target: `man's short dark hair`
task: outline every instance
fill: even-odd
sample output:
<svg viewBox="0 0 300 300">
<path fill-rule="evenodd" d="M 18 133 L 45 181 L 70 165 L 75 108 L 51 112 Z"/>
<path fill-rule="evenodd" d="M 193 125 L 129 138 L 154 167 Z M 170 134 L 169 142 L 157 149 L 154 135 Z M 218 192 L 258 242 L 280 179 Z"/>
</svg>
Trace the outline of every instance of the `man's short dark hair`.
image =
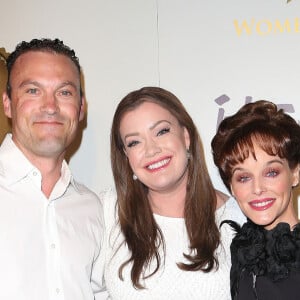
<svg viewBox="0 0 300 300">
<path fill-rule="evenodd" d="M 27 52 L 32 51 L 40 51 L 60 54 L 64 55 L 70 58 L 75 65 L 78 70 L 80 77 L 81 73 L 81 69 L 78 58 L 75 53 L 75 51 L 66 45 L 61 40 L 57 39 L 52 39 L 44 38 L 42 39 L 33 39 L 29 42 L 23 41 L 17 45 L 14 51 L 10 54 L 6 60 L 7 71 L 8 73 L 6 91 L 9 97 L 11 97 L 11 92 L 10 79 L 11 71 L 18 57 Z"/>
</svg>

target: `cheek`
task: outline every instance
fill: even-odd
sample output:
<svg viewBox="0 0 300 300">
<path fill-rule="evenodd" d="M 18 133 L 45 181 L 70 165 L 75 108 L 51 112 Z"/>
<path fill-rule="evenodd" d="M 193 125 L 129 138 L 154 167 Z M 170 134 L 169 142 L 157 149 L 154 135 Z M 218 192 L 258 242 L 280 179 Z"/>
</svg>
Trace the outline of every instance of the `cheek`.
<svg viewBox="0 0 300 300">
<path fill-rule="evenodd" d="M 243 186 L 239 185 L 238 186 L 234 184 L 232 186 L 232 193 L 237 201 L 238 202 L 242 204 L 244 202 L 246 202 L 249 196 L 249 186 L 248 188 L 247 184 L 241 185 Z"/>
<path fill-rule="evenodd" d="M 79 112 L 80 110 L 80 106 L 73 102 L 68 102 L 70 103 L 66 102 L 62 101 L 63 102 L 58 103 L 58 107 L 59 105 L 60 109 L 70 114 L 74 114 Z"/>
<path fill-rule="evenodd" d="M 28 119 L 28 116 L 32 115 L 35 110 L 36 110 L 34 105 L 31 105 L 27 103 L 17 103 L 17 105 L 12 105 L 11 110 L 11 111 L 13 118 L 19 122 L 25 121 L 25 119 Z"/>
<path fill-rule="evenodd" d="M 186 156 L 186 152 L 188 148 L 185 142 L 183 135 L 181 136 L 173 136 L 173 138 L 167 141 L 165 141 L 164 145 L 161 146 L 168 148 L 166 149 L 169 149 L 175 151 L 184 155 L 185 156 Z"/>
<path fill-rule="evenodd" d="M 188 149 L 189 147 L 189 145 L 186 140 L 183 134 L 182 135 L 178 137 L 179 138 L 175 140 L 174 143 L 178 144 L 178 146 L 183 147 L 181 148 Z"/>
<path fill-rule="evenodd" d="M 139 155 L 136 151 L 130 150 L 132 151 L 127 152 L 127 156 L 129 164 L 133 170 L 135 168 L 139 160 Z"/>
<path fill-rule="evenodd" d="M 38 100 L 36 101 L 32 101 L 28 100 L 26 101 L 19 101 L 12 106 L 12 113 L 17 116 L 18 115 L 20 119 L 30 118 L 33 115 L 37 112 L 39 111 L 40 105 Z"/>
<path fill-rule="evenodd" d="M 278 194 L 289 193 L 292 188 L 292 182 L 291 182 L 287 180 L 279 180 L 275 182 L 271 184 L 270 183 L 270 188 Z"/>
<path fill-rule="evenodd" d="M 66 116 L 70 119 L 75 121 L 79 120 L 80 116 L 80 109 L 79 105 L 69 104 L 71 105 L 60 105 L 59 109 L 61 114 Z"/>
</svg>

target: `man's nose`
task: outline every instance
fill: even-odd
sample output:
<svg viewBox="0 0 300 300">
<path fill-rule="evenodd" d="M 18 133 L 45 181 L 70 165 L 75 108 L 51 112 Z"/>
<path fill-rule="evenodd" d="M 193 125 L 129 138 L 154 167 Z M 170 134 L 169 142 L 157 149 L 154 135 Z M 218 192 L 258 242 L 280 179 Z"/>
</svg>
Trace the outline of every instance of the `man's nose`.
<svg viewBox="0 0 300 300">
<path fill-rule="evenodd" d="M 45 112 L 50 115 L 51 115 L 55 114 L 59 112 L 58 100 L 56 99 L 55 95 L 51 94 L 48 94 L 44 96 L 43 101 L 41 108 L 42 113 L 43 112 Z"/>
</svg>

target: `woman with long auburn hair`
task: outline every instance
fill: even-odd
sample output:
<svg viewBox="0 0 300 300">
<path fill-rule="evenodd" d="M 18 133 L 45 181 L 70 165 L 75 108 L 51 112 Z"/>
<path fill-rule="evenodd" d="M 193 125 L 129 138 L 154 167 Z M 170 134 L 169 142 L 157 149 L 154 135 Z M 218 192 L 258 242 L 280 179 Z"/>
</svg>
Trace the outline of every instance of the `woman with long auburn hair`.
<svg viewBox="0 0 300 300">
<path fill-rule="evenodd" d="M 232 230 L 224 227 L 220 233 L 218 226 L 222 220 L 230 218 L 243 221 L 243 217 L 234 200 L 214 189 L 207 170 L 201 140 L 193 121 L 178 98 L 170 92 L 158 87 L 145 87 L 130 93 L 121 100 L 115 112 L 111 130 L 111 161 L 117 195 L 112 191 L 106 191 L 101 195 L 104 211 L 104 216 L 107 235 L 102 250 L 105 261 L 104 281 L 111 299 L 230 299 L 229 282 L 230 258 L 229 247 L 232 236 Z"/>
</svg>

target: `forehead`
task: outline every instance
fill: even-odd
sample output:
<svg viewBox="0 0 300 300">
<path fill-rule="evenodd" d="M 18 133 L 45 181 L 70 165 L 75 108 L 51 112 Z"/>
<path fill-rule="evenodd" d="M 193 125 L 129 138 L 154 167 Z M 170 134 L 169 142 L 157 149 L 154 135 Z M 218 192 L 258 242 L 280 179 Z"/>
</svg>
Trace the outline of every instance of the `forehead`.
<svg viewBox="0 0 300 300">
<path fill-rule="evenodd" d="M 261 163 L 263 164 L 267 162 L 272 161 L 275 159 L 281 161 L 285 161 L 285 159 L 284 158 L 280 158 L 276 153 L 269 153 L 265 150 L 259 145 L 255 143 L 253 145 L 253 152 L 249 152 L 249 153 L 248 157 L 244 159 L 245 160 L 240 163 L 242 164 L 246 164 L 250 161 L 254 161 L 257 163 Z"/>
<path fill-rule="evenodd" d="M 144 102 L 135 108 L 124 113 L 121 119 L 120 126 L 120 130 L 125 129 L 135 128 L 137 130 L 141 127 L 150 127 L 158 121 L 165 120 L 174 124 L 178 124 L 178 120 L 166 109 L 158 104 L 153 102 Z"/>
<path fill-rule="evenodd" d="M 57 74 L 55 75 L 61 76 L 65 75 L 66 77 L 71 76 L 79 78 L 79 73 L 77 68 L 70 58 L 62 54 L 58 54 L 53 52 L 39 51 L 29 51 L 20 55 L 15 62 L 12 68 L 11 75 L 11 80 L 15 77 L 22 76 L 28 76 L 29 74 L 42 76 L 52 75 Z"/>
</svg>

